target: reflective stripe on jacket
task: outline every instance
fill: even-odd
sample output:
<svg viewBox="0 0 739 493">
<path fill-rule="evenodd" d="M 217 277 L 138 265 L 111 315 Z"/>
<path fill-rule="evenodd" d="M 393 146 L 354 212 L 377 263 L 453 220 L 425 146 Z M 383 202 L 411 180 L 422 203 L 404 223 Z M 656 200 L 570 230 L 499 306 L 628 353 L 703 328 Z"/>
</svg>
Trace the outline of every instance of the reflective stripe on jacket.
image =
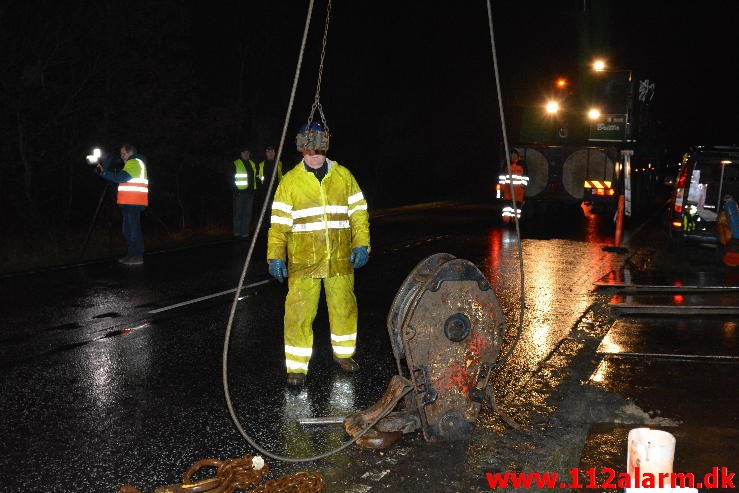
<svg viewBox="0 0 739 493">
<path fill-rule="evenodd" d="M 132 178 L 129 181 L 118 183 L 117 204 L 138 205 L 148 206 L 148 179 L 146 170 L 146 166 L 143 160 L 139 158 L 131 158 L 126 161 L 122 170 L 129 174 Z"/>
<path fill-rule="evenodd" d="M 285 174 L 276 191 L 272 207 L 271 224 L 268 235 L 267 258 L 287 260 L 289 276 L 323 278 L 349 274 L 354 271 L 349 259 L 352 249 L 358 246 L 370 246 L 369 219 L 366 200 L 354 177 L 348 169 L 327 159 L 328 172 L 320 183 L 314 174 L 306 170 L 302 162 Z"/>
<path fill-rule="evenodd" d="M 263 184 L 264 180 L 264 161 L 259 163 L 257 170 L 255 163 L 251 162 L 256 178 L 254 182 L 253 187 L 255 190 Z"/>
<path fill-rule="evenodd" d="M 528 176 L 524 176 L 524 168 L 517 161 L 510 164 L 510 176 L 505 169 L 506 174 L 499 175 L 499 184 L 504 185 L 509 185 L 509 184 L 527 186 L 529 180 Z"/>
</svg>

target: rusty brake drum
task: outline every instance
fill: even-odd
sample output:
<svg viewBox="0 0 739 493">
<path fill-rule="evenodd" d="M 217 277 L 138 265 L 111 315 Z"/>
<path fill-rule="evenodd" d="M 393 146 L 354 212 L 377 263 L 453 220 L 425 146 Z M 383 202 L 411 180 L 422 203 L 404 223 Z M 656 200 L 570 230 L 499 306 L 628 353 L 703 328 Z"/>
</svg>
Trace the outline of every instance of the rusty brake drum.
<svg viewBox="0 0 739 493">
<path fill-rule="evenodd" d="M 390 339 L 400 369 L 403 358 L 414 387 L 405 403 L 418 412 L 425 438 L 430 441 L 447 441 L 467 438 L 472 432 L 485 395 L 488 376 L 498 356 L 504 324 L 504 319 L 496 295 L 484 275 L 470 262 L 446 253 L 437 253 L 421 261 L 409 275 L 395 296 L 387 321 Z"/>
</svg>

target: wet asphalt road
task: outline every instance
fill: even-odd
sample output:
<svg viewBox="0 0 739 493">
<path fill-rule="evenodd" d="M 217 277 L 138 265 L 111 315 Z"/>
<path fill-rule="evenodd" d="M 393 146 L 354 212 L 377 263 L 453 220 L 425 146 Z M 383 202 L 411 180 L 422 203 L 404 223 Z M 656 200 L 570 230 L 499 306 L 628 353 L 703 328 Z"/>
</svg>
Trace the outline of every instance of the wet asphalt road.
<svg viewBox="0 0 739 493">
<path fill-rule="evenodd" d="M 176 483 L 191 464 L 204 457 L 226 458 L 255 453 L 241 437 L 228 414 L 222 390 L 221 367 L 225 327 L 249 243 L 226 241 L 201 247 L 147 254 L 144 268 L 122 267 L 110 261 L 3 279 L 0 290 L 3 319 L 0 341 L 4 451 L 0 456 L 0 492 L 114 492 L 124 482 L 150 492 L 158 485 Z M 296 392 L 285 388 L 281 336 L 285 287 L 267 278 L 263 238 L 259 239 L 237 309 L 229 348 L 229 387 L 236 412 L 244 429 L 271 452 L 303 458 L 330 450 L 348 439 L 340 426 L 301 427 L 296 418 L 343 415 L 375 404 L 396 368 L 387 336 L 386 318 L 395 293 L 416 264 L 432 253 L 447 252 L 475 263 L 493 285 L 508 323 L 508 344 L 517 326 L 520 302 L 517 240 L 514 228 L 500 225 L 495 209 L 485 205 L 457 204 L 383 211 L 372 218 L 373 250 L 369 265 L 356 273 L 356 291 L 360 308 L 360 333 L 356 358 L 362 367 L 355 375 L 342 374 L 330 359 L 326 313 L 323 305 L 315 322 L 316 345 L 306 388 Z M 516 393 L 520 405 L 542 406 L 537 395 L 525 395 L 526 380 L 595 303 L 592 283 L 622 262 L 623 256 L 601 250 L 613 240 L 611 219 L 570 213 L 553 216 L 542 215 L 522 226 L 526 307 L 521 340 L 508 362 L 495 373 L 495 389 L 503 403 Z M 323 473 L 330 491 L 478 491 L 483 486 L 483 472 L 494 463 L 495 447 L 478 439 L 470 443 L 430 444 L 414 433 L 383 452 L 363 450 L 353 446 L 324 460 L 293 465 L 265 457 L 275 477 L 301 469 Z M 492 412 L 482 412 L 478 428 L 493 437 L 502 425 Z"/>
</svg>

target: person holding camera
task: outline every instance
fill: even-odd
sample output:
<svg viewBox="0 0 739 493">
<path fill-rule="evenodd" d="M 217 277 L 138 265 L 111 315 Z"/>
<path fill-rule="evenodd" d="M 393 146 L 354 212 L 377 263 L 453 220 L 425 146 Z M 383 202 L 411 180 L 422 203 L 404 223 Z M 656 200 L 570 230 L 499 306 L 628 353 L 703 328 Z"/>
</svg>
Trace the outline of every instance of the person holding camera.
<svg viewBox="0 0 739 493">
<path fill-rule="evenodd" d="M 105 159 L 103 163 L 96 166 L 97 173 L 103 178 L 118 185 L 117 192 L 117 199 L 122 215 L 122 232 L 127 244 L 127 256 L 119 259 L 119 263 L 126 265 L 143 265 L 144 243 L 143 234 L 141 226 L 140 215 L 148 205 L 148 178 L 145 159 L 132 144 L 124 144 L 120 149 L 120 157 L 123 162 L 123 167 L 120 171 L 112 169 L 113 159 Z"/>
</svg>

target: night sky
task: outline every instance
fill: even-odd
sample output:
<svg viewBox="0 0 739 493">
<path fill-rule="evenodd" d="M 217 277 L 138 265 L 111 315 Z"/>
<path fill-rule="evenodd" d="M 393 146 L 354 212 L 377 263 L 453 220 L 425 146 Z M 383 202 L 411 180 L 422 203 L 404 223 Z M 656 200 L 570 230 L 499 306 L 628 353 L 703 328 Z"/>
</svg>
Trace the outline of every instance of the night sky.
<svg viewBox="0 0 739 493">
<path fill-rule="evenodd" d="M 84 167 L 84 157 L 94 145 L 113 150 L 123 142 L 134 142 L 150 161 L 153 208 L 165 224 L 200 226 L 228 211 L 228 176 L 237 145 L 250 144 L 258 161 L 266 144 L 278 145 L 290 95 L 308 2 L 299 0 L 193 2 L 166 0 L 40 2 L 6 1 L 0 9 L 0 34 L 4 60 L 0 81 L 3 131 L 0 185 L 4 228 L 19 230 L 32 223 L 86 224 L 101 183 Z M 502 138 L 494 80 L 486 4 L 482 0 L 430 1 L 334 0 L 320 97 L 333 137 L 329 156 L 353 170 L 374 208 L 486 193 L 497 171 Z M 491 2 L 508 137 L 517 141 L 523 110 L 542 106 L 556 76 L 567 75 L 576 91 L 594 54 L 606 56 L 611 67 L 631 70 L 656 82 L 654 109 L 661 143 L 671 157 L 690 144 L 736 143 L 735 115 L 739 102 L 732 70 L 737 63 L 734 27 L 735 1 L 707 1 L 677 6 L 669 1 L 515 1 Z M 295 163 L 294 132 L 308 117 L 315 89 L 327 1 L 317 0 L 282 160 Z"/>
</svg>

